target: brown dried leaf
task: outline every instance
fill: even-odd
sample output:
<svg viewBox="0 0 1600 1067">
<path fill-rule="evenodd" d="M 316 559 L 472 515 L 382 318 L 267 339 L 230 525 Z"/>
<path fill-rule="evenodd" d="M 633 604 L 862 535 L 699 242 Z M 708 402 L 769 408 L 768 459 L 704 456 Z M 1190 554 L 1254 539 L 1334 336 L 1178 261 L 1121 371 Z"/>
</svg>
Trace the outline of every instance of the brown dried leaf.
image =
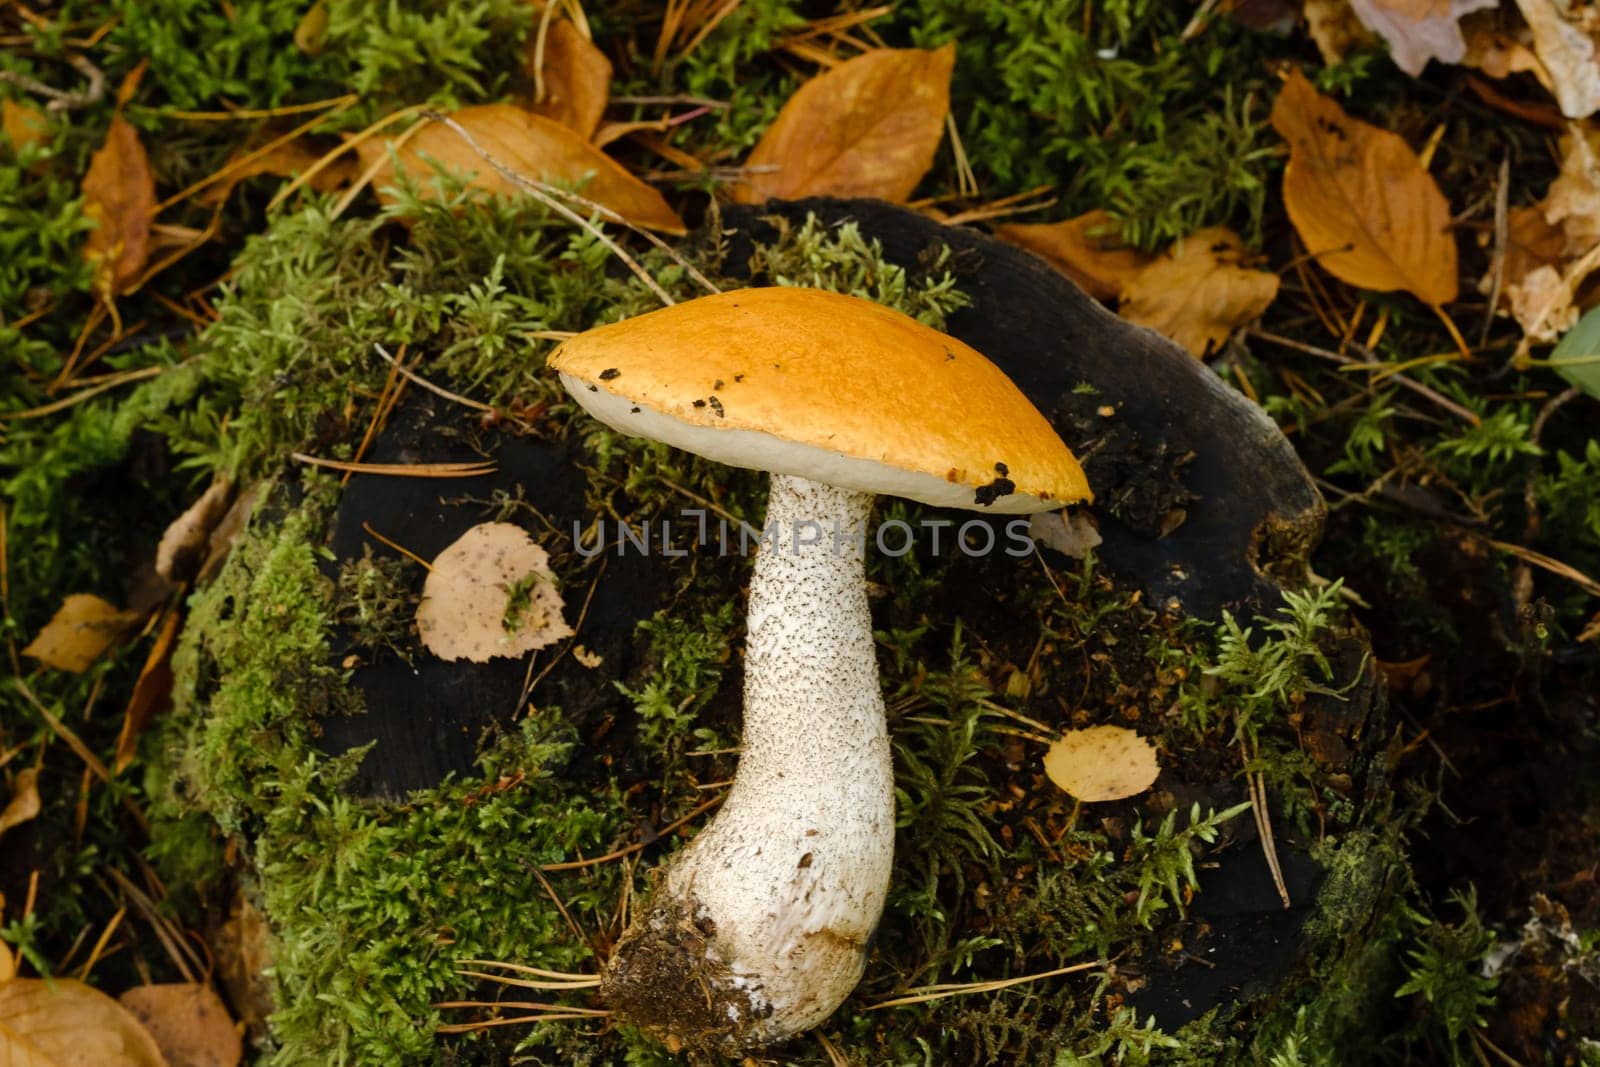
<svg viewBox="0 0 1600 1067">
<path fill-rule="evenodd" d="M 434 559 L 415 618 L 423 645 L 442 659 L 481 662 L 500 656 L 516 657 L 573 635 L 562 617 L 563 602 L 548 564 L 548 553 L 521 528 L 508 523 L 485 523 L 473 527 Z"/>
<path fill-rule="evenodd" d="M 58 611 L 22 652 L 48 667 L 73 673 L 83 673 L 108 648 L 122 637 L 125 632 L 139 621 L 137 613 L 125 612 L 93 594 L 74 594 L 66 597 Z"/>
<path fill-rule="evenodd" d="M 129 1012 L 108 996 L 80 982 L 61 978 L 48 980 L 15 978 L 0 985 L 0 1067 L 18 1064 L 75 1067 L 169 1067 L 154 1039 Z"/>
<path fill-rule="evenodd" d="M 135 129 L 119 115 L 113 116 L 105 144 L 94 153 L 80 189 L 84 197 L 84 214 L 97 223 L 85 242 L 84 255 L 96 268 L 96 289 L 104 296 L 117 295 L 140 276 L 148 256 L 151 223 L 155 205 L 155 184 L 146 153 Z"/>
<path fill-rule="evenodd" d="M 1585 283 L 1593 271 L 1590 253 L 1600 242 L 1600 129 L 1589 122 L 1573 123 L 1561 141 L 1562 167 L 1540 204 L 1510 210 L 1508 217 L 1508 238 L 1503 270 L 1502 309 L 1508 309 L 1524 330 L 1525 343 L 1551 343 L 1573 325 L 1596 296 Z M 1486 279 L 1479 287 L 1486 290 L 1491 279 Z"/>
<path fill-rule="evenodd" d="M 1552 91 L 1563 114 L 1569 118 L 1584 118 L 1600 110 L 1600 61 L 1597 61 L 1592 12 L 1577 4 L 1570 6 L 1550 0 L 1517 0 L 1517 5 L 1532 32 L 1534 49 L 1547 76 L 1546 84 Z"/>
<path fill-rule="evenodd" d="M 1551 182 L 1541 206 L 1548 224 L 1559 226 L 1566 239 L 1565 253 L 1573 256 L 1580 255 L 1600 241 L 1600 126 L 1584 122 L 1572 124 L 1560 143 L 1562 160 L 1560 174 Z"/>
<path fill-rule="evenodd" d="M 1325 63 L 1330 66 L 1342 62 L 1349 53 L 1374 44 L 1374 36 L 1356 15 L 1349 0 L 1305 0 L 1303 11 L 1309 32 Z"/>
<path fill-rule="evenodd" d="M 1044 770 L 1052 782 L 1080 801 L 1087 803 L 1117 800 L 1137 795 L 1152 787 L 1160 772 L 1154 747 L 1133 730 L 1116 726 L 1102 725 L 1067 732 L 1048 749 L 1043 760 Z"/>
<path fill-rule="evenodd" d="M 243 1046 L 239 1032 L 222 1001 L 209 986 L 201 983 L 149 984 L 127 990 L 117 999 L 151 1034 L 171 1067 L 236 1067 L 242 1058 Z"/>
<path fill-rule="evenodd" d="M 7 831 L 36 817 L 42 808 L 37 786 L 37 770 L 28 768 L 18 772 L 12 784 L 11 797 L 4 809 L 0 809 L 0 837 Z"/>
<path fill-rule="evenodd" d="M 26 149 L 47 141 L 49 137 L 49 123 L 46 114 L 33 106 L 9 98 L 0 101 L 0 126 L 15 152 L 19 154 Z"/>
<path fill-rule="evenodd" d="M 1248 269 L 1239 265 L 1245 254 L 1240 238 L 1222 227 L 1201 230 L 1179 241 L 1127 284 L 1119 310 L 1123 318 L 1165 334 L 1198 357 L 1224 342 L 1234 329 L 1259 317 L 1276 297 L 1280 279 L 1271 272 Z"/>
<path fill-rule="evenodd" d="M 1154 256 L 1122 244 L 1113 219 L 1103 210 L 1094 210 L 1071 219 L 1050 224 L 1007 224 L 997 228 L 996 235 L 1006 242 L 1034 252 L 1097 299 L 1107 301 L 1116 299 L 1128 282 L 1153 260 Z"/>
<path fill-rule="evenodd" d="M 529 109 L 572 129 L 586 139 L 591 139 L 599 125 L 608 101 L 612 67 L 610 60 L 567 19 L 556 19 L 549 24 L 545 37 L 542 68 L 538 62 L 538 33 L 532 31 L 527 38 L 525 66 L 534 84 L 542 84 L 543 96 L 530 102 Z"/>
<path fill-rule="evenodd" d="M 16 964 L 8 945 L 0 940 L 0 983 L 4 983 L 14 977 L 16 973 Z M 4 1039 L 0 1037 L 0 1044 L 3 1044 Z"/>
<path fill-rule="evenodd" d="M 212 940 L 217 962 L 217 972 L 240 1019 L 253 1034 L 262 1032 L 273 1009 L 272 985 L 265 973 L 274 963 L 270 945 L 270 929 L 266 919 L 242 888 L 235 892 L 228 916 Z"/>
<path fill-rule="evenodd" d="M 756 204 L 770 198 L 793 199 L 808 196 L 870 197 L 904 203 L 931 165 L 941 139 L 949 108 L 949 85 L 956 55 L 953 43 L 935 51 L 886 49 L 871 51 L 836 66 L 802 85 L 784 106 L 747 159 L 747 168 L 774 167 L 773 171 L 753 174 L 733 190 L 736 201 Z"/>
<path fill-rule="evenodd" d="M 1458 291 L 1457 250 L 1447 201 L 1416 155 L 1399 136 L 1350 117 L 1334 101 L 1318 93 L 1297 69 L 1289 76 L 1273 107 L 1272 124 L 1291 146 L 1284 178 L 1284 199 L 1291 222 L 1309 251 L 1330 273 L 1357 287 L 1378 291 L 1407 290 L 1435 308 L 1454 299 Z"/>
<path fill-rule="evenodd" d="M 1415 78 L 1431 58 L 1447 64 L 1458 64 L 1467 52 L 1467 44 L 1458 20 L 1474 11 L 1495 7 L 1499 0 L 1350 0 L 1351 7 L 1364 25 L 1383 38 L 1389 46 L 1391 58 L 1404 71 Z"/>
<path fill-rule="evenodd" d="M 678 235 L 686 233 L 685 225 L 657 191 L 636 178 L 572 130 L 555 121 L 507 104 L 490 104 L 461 109 L 452 118 L 468 131 L 489 155 L 519 175 L 551 183 L 582 184 L 578 192 L 640 226 Z M 483 158 L 458 133 L 441 123 L 432 123 L 397 149 L 400 171 L 410 175 L 426 195 L 431 195 L 432 163 L 450 171 L 470 177 L 470 184 L 496 195 L 517 196 L 522 192 Z M 387 141 L 369 140 L 357 147 L 364 168 L 379 162 L 372 184 L 381 191 L 398 178 Z"/>
<path fill-rule="evenodd" d="M 158 545 L 155 563 L 156 572 L 173 583 L 187 580 L 200 563 L 211 532 L 227 511 L 232 497 L 232 482 L 225 477 L 218 477 L 196 501 L 167 527 Z"/>
<path fill-rule="evenodd" d="M 170 664 L 176 637 L 180 630 L 182 615 L 176 607 L 169 609 L 141 671 L 125 712 L 116 747 L 113 769 L 118 774 L 131 763 L 135 755 L 138 737 L 166 704 L 170 696 L 174 679 Z"/>
<path fill-rule="evenodd" d="M 1467 47 L 1460 64 L 1480 70 L 1492 78 L 1503 79 L 1515 73 L 1531 73 L 1548 88 L 1552 88 L 1536 55 L 1517 37 L 1501 30 L 1493 15 L 1479 15 L 1463 20 L 1462 27 Z"/>
</svg>

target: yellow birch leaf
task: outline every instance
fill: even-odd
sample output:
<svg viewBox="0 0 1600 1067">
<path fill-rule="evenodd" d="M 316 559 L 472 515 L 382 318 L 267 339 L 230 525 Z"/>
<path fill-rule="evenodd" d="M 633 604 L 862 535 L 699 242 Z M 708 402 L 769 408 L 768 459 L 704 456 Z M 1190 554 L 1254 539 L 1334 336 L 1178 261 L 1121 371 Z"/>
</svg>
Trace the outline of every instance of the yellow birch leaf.
<svg viewBox="0 0 1600 1067">
<path fill-rule="evenodd" d="M 1180 240 L 1127 284 L 1118 310 L 1123 318 L 1165 334 L 1199 358 L 1225 341 L 1235 329 L 1259 317 L 1276 297 L 1280 281 L 1274 273 L 1240 267 L 1244 252 L 1241 240 L 1227 229 L 1218 227 L 1199 231 Z"/>
<path fill-rule="evenodd" d="M 555 121 L 504 103 L 463 108 L 451 117 L 475 139 L 484 152 L 520 176 L 549 183 L 582 184 L 578 194 L 613 211 L 636 225 L 680 236 L 687 227 L 657 191 L 635 177 L 577 133 Z M 410 176 L 424 195 L 432 195 L 434 166 L 468 177 L 471 185 L 497 195 L 518 196 L 524 193 L 477 152 L 467 140 L 443 123 L 430 123 L 396 150 L 400 171 Z M 391 141 L 376 139 L 363 142 L 357 149 L 364 168 L 379 164 L 372 181 L 382 197 L 384 185 L 393 185 L 398 177 L 390 151 Z"/>
<path fill-rule="evenodd" d="M 93 594 L 75 594 L 67 596 L 53 617 L 21 653 L 36 659 L 48 667 L 73 673 L 82 673 L 129 628 L 139 620 L 137 614 L 123 611 Z"/>
<path fill-rule="evenodd" d="M 774 168 L 754 173 L 734 188 L 735 200 L 756 204 L 770 198 L 793 199 L 809 196 L 870 197 L 904 203 L 931 165 L 941 139 L 949 109 L 949 85 L 956 55 L 953 43 L 934 51 L 879 49 L 846 61 L 803 84 L 783 107 L 744 164 L 748 168 Z"/>
<path fill-rule="evenodd" d="M 1449 204 L 1414 152 L 1399 136 L 1348 116 L 1336 102 L 1318 93 L 1297 69 L 1290 74 L 1274 105 L 1271 122 L 1291 147 L 1284 178 L 1284 199 L 1290 220 L 1310 253 L 1332 274 L 1356 287 L 1377 291 L 1408 291 L 1435 308 L 1455 299 L 1458 290 L 1457 247 L 1450 225 Z"/>
</svg>

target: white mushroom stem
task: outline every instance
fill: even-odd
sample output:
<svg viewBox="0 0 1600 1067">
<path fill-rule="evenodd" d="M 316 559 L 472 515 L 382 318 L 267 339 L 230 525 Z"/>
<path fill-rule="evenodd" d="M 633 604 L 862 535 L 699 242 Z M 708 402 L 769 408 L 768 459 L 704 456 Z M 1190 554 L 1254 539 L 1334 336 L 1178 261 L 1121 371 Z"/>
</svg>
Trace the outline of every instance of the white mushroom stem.
<svg viewBox="0 0 1600 1067">
<path fill-rule="evenodd" d="M 734 785 L 716 818 L 671 862 L 644 915 L 617 946 L 604 992 L 626 1015 L 670 1040 L 732 1048 L 770 1043 L 820 1023 L 846 998 L 861 977 L 868 942 L 882 912 L 890 877 L 895 836 L 892 768 L 865 586 L 863 549 L 872 495 L 784 475 L 772 475 L 764 540 L 750 585 L 742 755 Z M 690 974 L 675 975 L 666 952 L 696 955 Z"/>
</svg>

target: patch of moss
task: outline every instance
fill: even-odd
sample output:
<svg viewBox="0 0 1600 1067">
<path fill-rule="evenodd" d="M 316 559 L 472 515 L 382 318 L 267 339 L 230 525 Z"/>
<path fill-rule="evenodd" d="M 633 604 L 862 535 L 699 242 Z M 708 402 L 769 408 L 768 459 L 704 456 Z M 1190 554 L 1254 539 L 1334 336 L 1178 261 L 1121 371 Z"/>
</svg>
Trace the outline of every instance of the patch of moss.
<svg viewBox="0 0 1600 1067">
<path fill-rule="evenodd" d="M 304 499 L 269 518 L 238 546 L 216 581 L 196 596 L 176 662 L 175 708 L 161 729 L 171 770 L 152 779 L 153 813 L 190 843 L 188 852 L 170 847 L 158 856 L 174 873 L 191 871 L 215 850 L 215 838 L 194 840 L 197 811 L 246 849 L 261 886 L 261 908 L 272 924 L 276 1011 L 272 1019 L 273 1063 L 425 1063 L 437 1054 L 438 1001 L 469 996 L 478 983 L 457 973 L 460 959 L 504 959 L 570 971 L 592 966 L 590 947 L 568 930 L 557 904 L 540 894 L 529 867 L 603 849 L 619 830 L 614 798 L 608 810 L 572 796 L 558 775 L 572 737 L 555 712 L 512 728 L 483 754 L 480 776 L 415 795 L 399 806 L 359 800 L 341 791 L 359 756 L 325 759 L 310 744 L 321 716 L 359 712 L 329 654 L 336 586 L 319 569 L 320 541 L 336 482 L 311 476 Z M 598 912 L 615 897 L 614 869 L 599 868 L 566 904 L 581 913 Z"/>
</svg>

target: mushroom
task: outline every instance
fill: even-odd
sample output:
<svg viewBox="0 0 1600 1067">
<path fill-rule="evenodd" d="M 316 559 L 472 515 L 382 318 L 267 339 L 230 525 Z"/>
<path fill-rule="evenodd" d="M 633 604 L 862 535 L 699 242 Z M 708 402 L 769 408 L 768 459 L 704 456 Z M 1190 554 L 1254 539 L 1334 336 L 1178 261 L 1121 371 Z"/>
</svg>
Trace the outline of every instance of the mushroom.
<svg viewBox="0 0 1600 1067">
<path fill-rule="evenodd" d="M 864 558 L 872 498 L 881 492 L 940 506 L 1010 514 L 1037 513 L 1091 498 L 1080 465 L 1043 416 L 998 368 L 967 345 L 880 304 L 824 291 L 781 287 L 735 291 L 693 300 L 584 333 L 563 343 L 548 362 L 588 413 L 622 433 L 658 440 L 724 463 L 771 473 L 766 521 L 749 588 L 742 752 L 736 779 L 716 819 L 670 860 L 646 906 L 615 945 L 600 992 L 615 1012 L 670 1044 L 733 1051 L 775 1042 L 823 1022 L 858 983 L 887 894 L 895 839 L 893 775 L 865 583 Z"/>
</svg>

